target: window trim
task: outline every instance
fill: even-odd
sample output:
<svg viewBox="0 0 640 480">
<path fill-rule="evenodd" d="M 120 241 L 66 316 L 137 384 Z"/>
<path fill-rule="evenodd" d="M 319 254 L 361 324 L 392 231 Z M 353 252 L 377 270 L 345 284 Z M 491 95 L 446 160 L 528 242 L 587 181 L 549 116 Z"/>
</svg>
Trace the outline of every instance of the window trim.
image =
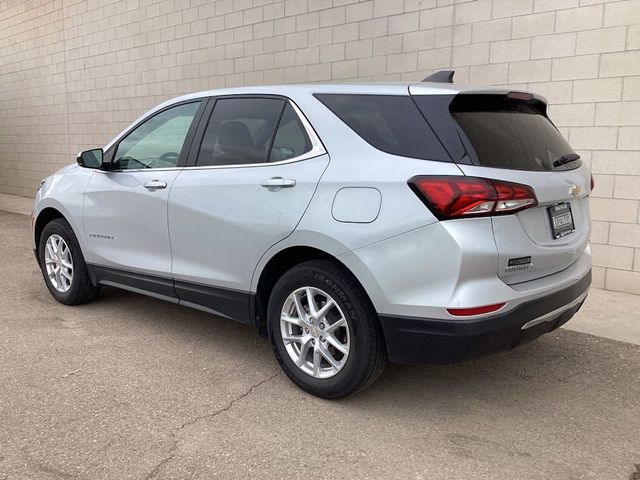
<svg viewBox="0 0 640 480">
<path fill-rule="evenodd" d="M 207 112 L 200 120 L 200 124 L 197 135 L 192 142 L 190 151 L 183 169 L 197 170 L 263 167 L 268 167 L 274 165 L 280 165 L 302 161 L 320 156 L 326 154 L 327 152 L 323 144 L 307 118 L 295 102 L 290 98 L 283 95 L 259 94 L 231 94 L 210 97 L 210 105 L 207 106 Z M 274 162 L 264 162 L 247 164 L 227 165 L 214 165 L 198 166 L 196 163 L 205 132 L 207 126 L 213 113 L 217 100 L 229 98 L 248 98 L 279 99 L 285 101 L 285 109 L 287 101 L 291 105 L 299 119 L 311 143 L 311 149 L 303 154 L 285 160 Z"/>
<path fill-rule="evenodd" d="M 120 135 L 109 149 L 104 155 L 107 159 L 109 163 L 112 163 L 121 142 L 129 136 L 132 132 L 152 118 L 170 109 L 183 105 L 200 102 L 200 105 L 193 118 L 184 141 L 178 160 L 177 165 L 173 167 L 149 168 L 125 169 L 117 169 L 104 171 L 95 170 L 102 173 L 150 172 L 155 171 L 165 171 L 180 170 L 186 165 L 191 148 L 197 129 L 201 122 L 202 116 L 210 101 L 210 97 L 199 97 L 173 103 L 153 112 L 136 123 Z"/>
</svg>

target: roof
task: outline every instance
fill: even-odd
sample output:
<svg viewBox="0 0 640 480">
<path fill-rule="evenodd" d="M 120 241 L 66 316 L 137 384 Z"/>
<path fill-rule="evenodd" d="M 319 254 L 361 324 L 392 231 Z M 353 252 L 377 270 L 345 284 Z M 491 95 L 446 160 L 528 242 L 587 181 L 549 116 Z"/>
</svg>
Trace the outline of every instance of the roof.
<svg viewBox="0 0 640 480">
<path fill-rule="evenodd" d="M 309 84 L 268 85 L 257 86 L 228 88 L 209 90 L 191 93 L 177 98 L 171 101 L 177 101 L 206 96 L 248 94 L 276 94 L 287 95 L 296 94 L 333 93 L 386 94 L 407 95 L 410 88 L 412 94 L 419 95 L 455 94 L 460 93 L 506 93 L 512 90 L 506 87 L 476 86 L 451 83 L 421 82 L 364 83 L 331 83 Z"/>
</svg>

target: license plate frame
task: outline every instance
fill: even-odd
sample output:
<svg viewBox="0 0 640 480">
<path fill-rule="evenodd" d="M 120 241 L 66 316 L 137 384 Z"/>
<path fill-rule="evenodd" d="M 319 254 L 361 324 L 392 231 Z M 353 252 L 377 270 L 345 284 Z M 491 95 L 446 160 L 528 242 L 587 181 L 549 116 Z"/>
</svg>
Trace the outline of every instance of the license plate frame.
<svg viewBox="0 0 640 480">
<path fill-rule="evenodd" d="M 554 240 L 561 238 L 574 232 L 575 230 L 575 225 L 570 202 L 562 202 L 547 208 L 550 222 L 552 236 Z"/>
</svg>

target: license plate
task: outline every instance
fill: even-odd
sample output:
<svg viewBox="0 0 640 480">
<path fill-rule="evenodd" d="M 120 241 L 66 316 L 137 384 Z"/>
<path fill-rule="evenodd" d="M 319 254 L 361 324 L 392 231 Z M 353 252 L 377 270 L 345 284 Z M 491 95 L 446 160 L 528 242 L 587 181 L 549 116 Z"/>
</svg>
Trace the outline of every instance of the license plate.
<svg viewBox="0 0 640 480">
<path fill-rule="evenodd" d="M 573 232 L 575 229 L 571 208 L 569 202 L 565 202 L 548 208 L 549 215 L 551 223 L 552 233 L 553 238 L 556 239 L 563 237 Z"/>
</svg>

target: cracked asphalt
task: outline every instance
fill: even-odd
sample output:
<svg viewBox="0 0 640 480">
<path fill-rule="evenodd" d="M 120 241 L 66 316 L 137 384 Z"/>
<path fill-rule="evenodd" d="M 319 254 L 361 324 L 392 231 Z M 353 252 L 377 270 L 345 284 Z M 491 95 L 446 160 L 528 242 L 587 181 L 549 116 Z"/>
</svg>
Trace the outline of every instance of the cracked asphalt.
<svg viewBox="0 0 640 480">
<path fill-rule="evenodd" d="M 376 384 L 359 395 L 335 402 L 316 399 L 298 390 L 280 371 L 267 341 L 256 336 L 250 329 L 201 312 L 108 288 L 97 302 L 79 307 L 59 306 L 47 292 L 30 249 L 28 217 L 0 212 L 0 256 L 3 268 L 0 277 L 0 479 L 337 478 L 486 479 L 631 479 L 640 460 L 640 347 L 564 329 L 510 352 L 453 366 L 390 366 Z"/>
</svg>

